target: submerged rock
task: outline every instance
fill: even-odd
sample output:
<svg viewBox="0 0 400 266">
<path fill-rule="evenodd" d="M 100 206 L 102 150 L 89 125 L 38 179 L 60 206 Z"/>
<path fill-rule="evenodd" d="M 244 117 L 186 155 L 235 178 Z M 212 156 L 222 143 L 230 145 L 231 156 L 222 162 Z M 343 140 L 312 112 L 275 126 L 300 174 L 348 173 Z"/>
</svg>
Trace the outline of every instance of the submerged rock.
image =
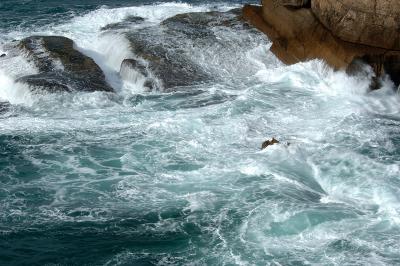
<svg viewBox="0 0 400 266">
<path fill-rule="evenodd" d="M 5 113 L 10 109 L 11 105 L 9 102 L 0 102 L 0 114 Z"/>
<path fill-rule="evenodd" d="M 98 65 L 91 59 L 75 49 L 73 41 L 65 37 L 57 36 L 33 36 L 24 39 L 19 43 L 18 47 L 27 53 L 28 58 L 32 60 L 38 69 L 40 73 L 36 75 L 25 76 L 16 81 L 26 83 L 35 89 L 43 89 L 50 92 L 65 91 L 114 91 L 107 83 L 104 74 Z"/>
<path fill-rule="evenodd" d="M 358 61 L 371 65 L 377 77 L 384 75 L 385 73 L 390 75 L 396 86 L 400 85 L 400 73 L 396 63 L 396 58 L 400 58 L 400 52 L 396 51 L 392 51 L 378 47 L 348 42 L 343 40 L 336 36 L 321 23 L 314 14 L 312 8 L 288 8 L 282 4 L 283 1 L 263 0 L 263 7 L 253 6 L 244 6 L 243 13 L 245 19 L 255 26 L 269 37 L 273 44 L 270 50 L 283 62 L 287 64 L 292 64 L 313 59 L 321 59 L 326 60 L 327 64 L 338 70 L 345 70 L 350 67 L 349 73 L 354 73 L 356 69 L 353 62 Z M 371 86 L 372 89 L 378 88 L 376 79 L 373 79 Z"/>
<path fill-rule="evenodd" d="M 268 147 L 269 146 L 276 144 L 279 144 L 280 142 L 274 138 L 270 139 L 272 140 L 267 140 L 262 143 L 262 147 L 261 148 L 262 150 Z"/>
</svg>

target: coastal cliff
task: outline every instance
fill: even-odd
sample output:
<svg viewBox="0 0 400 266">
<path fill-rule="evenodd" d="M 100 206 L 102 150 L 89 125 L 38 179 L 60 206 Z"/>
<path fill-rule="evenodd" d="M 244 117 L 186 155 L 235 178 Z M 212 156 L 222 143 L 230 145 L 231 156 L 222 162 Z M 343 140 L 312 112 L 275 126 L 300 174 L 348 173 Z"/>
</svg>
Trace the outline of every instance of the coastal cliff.
<svg viewBox="0 0 400 266">
<path fill-rule="evenodd" d="M 397 11 L 393 11 L 388 8 L 390 0 L 386 1 L 388 5 L 381 4 L 377 6 L 372 4 L 377 1 L 369 0 L 360 7 L 350 1 L 337 1 L 339 2 L 312 0 L 262 0 L 262 6 L 245 6 L 243 10 L 243 17 L 250 23 L 266 34 L 273 43 L 271 50 L 283 63 L 290 64 L 315 59 L 321 59 L 336 70 L 346 70 L 350 75 L 360 71 L 359 63 L 370 65 L 375 73 L 375 77 L 371 85 L 371 89 L 379 88 L 379 78 L 388 74 L 396 86 L 400 85 L 400 57 L 398 32 L 395 26 L 394 19 L 400 18 Z M 389 15 L 375 24 L 376 18 L 383 18 L 383 13 Z"/>
</svg>

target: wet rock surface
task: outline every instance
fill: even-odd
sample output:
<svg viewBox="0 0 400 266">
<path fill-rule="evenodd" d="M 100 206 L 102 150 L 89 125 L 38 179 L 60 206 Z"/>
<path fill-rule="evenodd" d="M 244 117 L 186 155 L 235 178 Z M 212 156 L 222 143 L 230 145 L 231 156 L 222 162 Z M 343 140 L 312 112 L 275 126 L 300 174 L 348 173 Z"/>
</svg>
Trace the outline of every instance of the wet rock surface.
<svg viewBox="0 0 400 266">
<path fill-rule="evenodd" d="M 144 87 L 150 90 L 155 89 L 156 87 L 157 80 L 151 77 L 151 73 L 149 71 L 147 67 L 147 64 L 143 61 L 138 60 L 134 59 L 124 59 L 122 63 L 121 64 L 120 71 L 120 75 L 124 80 L 129 81 L 134 83 L 138 83 L 142 81 Z"/>
<path fill-rule="evenodd" d="M 0 114 L 6 113 L 10 109 L 11 105 L 9 102 L 0 102 Z"/>
<path fill-rule="evenodd" d="M 209 49 L 210 45 L 216 45 L 228 47 L 230 44 L 225 42 L 219 38 L 215 32 L 218 27 L 229 28 L 233 30 L 246 30 L 250 31 L 254 29 L 241 20 L 241 9 L 235 9 L 227 12 L 205 12 L 180 14 L 165 20 L 159 25 L 147 27 L 137 30 L 126 30 L 125 34 L 130 43 L 132 51 L 138 58 L 147 62 L 146 71 L 140 66 L 132 66 L 145 76 L 152 80 L 152 87 L 156 89 L 168 91 L 183 87 L 197 84 L 210 82 L 216 78 L 213 73 L 201 66 L 198 62 L 198 58 L 194 58 L 194 53 L 200 53 Z"/>
<path fill-rule="evenodd" d="M 69 91 L 114 91 L 107 83 L 104 74 L 98 65 L 91 59 L 75 49 L 73 41 L 65 37 L 55 36 L 33 36 L 22 40 L 17 46 L 27 53 L 28 59 L 32 60 L 38 69 L 40 74 L 21 77 L 16 81 L 26 83 L 34 89 L 42 89 L 50 92 Z"/>
</svg>

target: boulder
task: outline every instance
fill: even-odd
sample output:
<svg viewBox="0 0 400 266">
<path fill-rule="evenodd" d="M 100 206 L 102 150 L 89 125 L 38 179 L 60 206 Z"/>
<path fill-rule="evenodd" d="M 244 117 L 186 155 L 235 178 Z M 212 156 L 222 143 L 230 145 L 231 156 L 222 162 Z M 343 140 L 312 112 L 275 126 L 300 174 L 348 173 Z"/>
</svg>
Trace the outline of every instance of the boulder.
<svg viewBox="0 0 400 266">
<path fill-rule="evenodd" d="M 396 0 L 364 0 L 360 1 L 348 0 L 311 0 L 312 11 L 322 24 L 332 32 L 336 36 L 345 41 L 393 50 L 400 50 L 400 1 Z"/>
<path fill-rule="evenodd" d="M 218 78 L 213 71 L 207 68 L 203 62 L 201 65 L 201 60 L 208 56 L 210 48 L 225 49 L 232 49 L 232 45 L 237 45 L 237 43 L 232 44 L 220 37 L 218 30 L 221 28 L 228 28 L 238 32 L 245 31 L 250 36 L 249 32 L 253 33 L 259 36 L 260 34 L 242 20 L 241 11 L 239 8 L 225 12 L 200 12 L 179 14 L 165 20 L 158 25 L 141 28 L 142 29 L 135 28 L 125 33 L 131 45 L 132 52 L 139 61 L 144 60 L 146 64 L 145 76 L 151 79 L 153 83 L 153 88 L 165 91 L 176 90 L 180 88 L 209 82 Z M 133 69 L 137 67 L 139 73 L 143 73 L 140 66 L 133 66 Z"/>
<path fill-rule="evenodd" d="M 270 50 L 283 62 L 287 64 L 293 64 L 304 61 L 315 59 L 321 59 L 336 70 L 345 70 L 350 67 L 349 73 L 355 74 L 355 68 L 353 62 L 363 62 L 371 65 L 378 77 L 386 73 L 388 73 L 397 86 L 400 85 L 399 72 L 393 58 L 400 58 L 400 52 L 387 50 L 379 47 L 375 47 L 344 41 L 336 36 L 323 25 L 316 17 L 311 8 L 302 8 L 298 9 L 288 8 L 282 5 L 276 5 L 276 1 L 272 0 L 263 0 L 263 7 L 255 6 L 246 6 L 242 9 L 244 18 L 261 31 L 265 33 L 273 43 Z M 371 89 L 376 89 L 376 80 L 372 80 Z M 384 63 L 391 57 L 392 63 Z"/>
<path fill-rule="evenodd" d="M 26 83 L 35 89 L 43 89 L 50 92 L 63 91 L 105 91 L 110 92 L 114 90 L 107 84 L 104 74 L 98 65 L 91 59 L 75 49 L 73 41 L 65 37 L 55 36 L 33 36 L 21 40 L 18 47 L 27 53 L 27 57 L 34 62 L 40 73 L 36 75 L 25 76 L 16 81 Z"/>
<path fill-rule="evenodd" d="M 128 34 L 128 40 L 130 41 L 133 52 L 137 57 L 146 61 L 148 65 L 146 73 L 146 77 L 151 76 L 158 82 L 155 82 L 155 89 L 168 91 L 173 90 L 178 87 L 193 85 L 210 80 L 211 78 L 203 69 L 194 62 L 192 62 L 184 52 L 178 50 L 178 47 L 170 43 L 163 43 L 164 39 L 149 39 L 147 34 L 143 32 L 137 32 Z M 130 65 L 135 69 L 138 67 L 138 73 L 143 71 L 141 66 Z"/>
<path fill-rule="evenodd" d="M 5 55 L 7 54 L 4 53 L 0 54 L 0 58 L 7 56 Z"/>
</svg>

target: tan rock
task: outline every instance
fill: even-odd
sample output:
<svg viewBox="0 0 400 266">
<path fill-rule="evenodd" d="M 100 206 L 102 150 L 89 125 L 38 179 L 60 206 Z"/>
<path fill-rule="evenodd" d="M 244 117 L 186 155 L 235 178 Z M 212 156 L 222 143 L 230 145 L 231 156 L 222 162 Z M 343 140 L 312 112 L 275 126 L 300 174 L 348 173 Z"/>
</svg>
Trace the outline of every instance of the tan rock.
<svg viewBox="0 0 400 266">
<path fill-rule="evenodd" d="M 364 0 L 360 1 L 348 0 L 311 0 L 312 11 L 318 19 L 336 36 L 345 41 L 389 49 L 396 50 L 400 50 L 400 0 Z"/>
<path fill-rule="evenodd" d="M 305 61 L 315 59 L 324 59 L 328 64 L 336 69 L 345 69 L 353 61 L 355 57 L 360 57 L 367 53 L 379 54 L 385 51 L 382 49 L 369 47 L 345 42 L 336 37 L 321 24 L 315 17 L 310 9 L 291 9 L 280 5 L 276 5 L 274 0 L 263 0 L 263 7 L 251 6 L 244 7 L 243 12 L 244 18 L 260 30 L 267 34 L 270 39 L 273 43 L 271 50 L 281 61 L 287 64 L 293 64 L 301 61 Z"/>
<path fill-rule="evenodd" d="M 243 17 L 251 24 L 266 34 L 273 43 L 270 50 L 285 64 L 291 64 L 314 59 L 321 59 L 336 70 L 349 68 L 349 73 L 355 73 L 352 63 L 360 60 L 371 65 L 377 76 L 388 73 L 394 81 L 396 85 L 400 85 L 400 66 L 398 67 L 400 59 L 400 52 L 353 43 L 344 41 L 333 35 L 314 15 L 311 9 L 307 8 L 295 9 L 276 4 L 276 0 L 262 0 L 262 7 L 256 6 L 245 6 L 243 10 Z M 372 88 L 376 88 L 375 81 Z"/>
</svg>

